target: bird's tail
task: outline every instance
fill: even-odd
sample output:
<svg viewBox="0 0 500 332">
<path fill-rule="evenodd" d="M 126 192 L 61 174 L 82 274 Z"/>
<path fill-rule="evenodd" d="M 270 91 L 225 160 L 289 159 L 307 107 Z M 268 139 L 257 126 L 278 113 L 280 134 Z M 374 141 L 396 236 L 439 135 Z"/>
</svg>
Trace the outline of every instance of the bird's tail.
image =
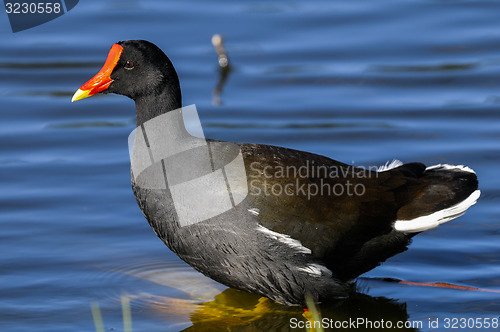
<svg viewBox="0 0 500 332">
<path fill-rule="evenodd" d="M 471 169 L 462 165 L 456 166 L 444 164 L 427 167 L 419 180 L 421 180 L 423 185 L 422 189 L 416 194 L 416 198 L 398 210 L 398 218 L 394 225 L 395 230 L 407 233 L 415 233 L 436 227 L 440 224 L 447 222 L 462 215 L 471 206 L 475 204 L 480 195 L 476 173 Z"/>
</svg>

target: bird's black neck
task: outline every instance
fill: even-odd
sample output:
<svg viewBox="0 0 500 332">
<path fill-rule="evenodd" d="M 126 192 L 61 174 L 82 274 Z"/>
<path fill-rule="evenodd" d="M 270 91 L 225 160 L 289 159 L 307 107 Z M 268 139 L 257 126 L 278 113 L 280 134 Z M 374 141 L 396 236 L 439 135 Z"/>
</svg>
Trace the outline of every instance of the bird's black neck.
<svg viewBox="0 0 500 332">
<path fill-rule="evenodd" d="M 161 115 L 181 108 L 182 107 L 181 94 L 179 85 L 170 85 L 166 84 L 167 88 L 158 93 L 154 94 L 145 95 L 135 99 L 136 109 L 136 122 L 137 128 L 149 120 Z"/>
<path fill-rule="evenodd" d="M 141 127 L 146 123 L 148 123 L 149 130 L 159 130 L 167 141 L 192 139 L 185 126 L 182 111 L 182 106 L 180 88 L 176 89 L 175 86 L 165 85 L 169 87 L 158 94 L 153 94 L 135 99 L 136 107 L 136 123 L 137 127 Z"/>
</svg>

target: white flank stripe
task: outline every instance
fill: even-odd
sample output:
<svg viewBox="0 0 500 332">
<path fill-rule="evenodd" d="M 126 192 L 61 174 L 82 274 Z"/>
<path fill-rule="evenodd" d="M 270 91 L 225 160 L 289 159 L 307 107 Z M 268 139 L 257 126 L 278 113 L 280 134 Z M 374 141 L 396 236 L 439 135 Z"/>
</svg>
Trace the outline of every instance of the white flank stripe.
<svg viewBox="0 0 500 332">
<path fill-rule="evenodd" d="M 409 220 L 397 220 L 394 225 L 394 228 L 399 231 L 408 233 L 419 232 L 434 228 L 441 224 L 456 218 L 464 214 L 469 207 L 475 204 L 481 193 L 480 190 L 475 190 L 469 197 L 455 205 L 428 215 Z"/>
<path fill-rule="evenodd" d="M 276 232 L 273 231 L 266 228 L 261 225 L 257 226 L 257 230 L 265 234 L 271 238 L 276 240 L 288 246 L 297 250 L 298 252 L 307 254 L 311 254 L 311 250 L 308 248 L 303 246 L 300 241 L 294 239 L 287 235 Z"/>
<path fill-rule="evenodd" d="M 316 277 L 320 277 L 321 275 L 325 275 L 329 277 L 333 276 L 332 275 L 332 272 L 327 268 L 321 265 L 317 264 L 308 264 L 307 266 L 302 268 L 298 268 L 298 270 L 307 273 L 312 276 Z"/>
<path fill-rule="evenodd" d="M 254 215 L 257 216 L 260 214 L 260 210 L 256 208 L 250 208 L 252 209 L 248 209 L 248 213 L 249 212 Z"/>
</svg>

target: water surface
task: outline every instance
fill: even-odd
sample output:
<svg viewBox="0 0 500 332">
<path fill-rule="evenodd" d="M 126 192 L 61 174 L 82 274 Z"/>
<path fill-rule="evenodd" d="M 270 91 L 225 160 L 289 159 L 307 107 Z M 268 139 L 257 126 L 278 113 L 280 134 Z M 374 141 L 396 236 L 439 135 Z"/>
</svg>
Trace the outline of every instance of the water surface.
<svg viewBox="0 0 500 332">
<path fill-rule="evenodd" d="M 496 1 L 244 1 L 105 1 L 85 0 L 67 14 L 47 24 L 13 35 L 4 12 L 0 16 L 0 95 L 1 243 L 0 326 L 2 331 L 94 331 L 90 305 L 97 300 L 107 329 L 123 330 L 120 301 L 122 293 L 131 298 L 134 331 L 221 330 L 250 331 L 289 330 L 290 318 L 303 319 L 301 309 L 279 306 L 219 285 L 201 276 L 170 252 L 152 232 L 136 203 L 130 187 L 127 136 L 134 128 L 134 102 L 117 95 L 99 96 L 70 104 L 71 95 L 101 67 L 112 43 L 127 39 L 147 39 L 159 45 L 170 57 L 180 76 L 185 105 L 196 104 L 207 137 L 233 141 L 272 144 L 314 152 L 351 164 L 368 166 L 384 164 L 395 158 L 408 162 L 467 164 L 477 172 L 483 197 L 462 217 L 416 237 L 409 250 L 368 273 L 357 283 L 361 293 L 336 307 L 321 307 L 323 316 L 337 320 L 361 317 L 373 319 L 423 321 L 423 331 L 430 331 L 429 319 L 499 317 L 500 297 L 497 293 L 401 285 L 376 278 L 394 278 L 417 282 L 441 282 L 500 291 L 500 179 L 497 174 L 500 156 L 500 2 Z M 209 38 L 216 32 L 224 35 L 233 68 L 220 96 L 221 105 L 214 104 L 213 92 L 218 80 L 217 59 Z"/>
</svg>

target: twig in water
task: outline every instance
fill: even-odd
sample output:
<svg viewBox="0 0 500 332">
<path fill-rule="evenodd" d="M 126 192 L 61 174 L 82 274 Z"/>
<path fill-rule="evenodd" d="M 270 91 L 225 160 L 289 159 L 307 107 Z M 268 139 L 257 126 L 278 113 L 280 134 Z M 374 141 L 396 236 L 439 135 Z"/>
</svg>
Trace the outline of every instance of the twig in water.
<svg viewBox="0 0 500 332">
<path fill-rule="evenodd" d="M 220 97 L 223 87 L 228 77 L 231 68 L 228 56 L 223 44 L 223 39 L 221 35 L 215 34 L 212 38 L 212 43 L 217 53 L 218 57 L 219 75 L 219 79 L 217 84 L 213 92 L 213 102 L 215 105 L 219 105 L 222 103 Z"/>
</svg>

